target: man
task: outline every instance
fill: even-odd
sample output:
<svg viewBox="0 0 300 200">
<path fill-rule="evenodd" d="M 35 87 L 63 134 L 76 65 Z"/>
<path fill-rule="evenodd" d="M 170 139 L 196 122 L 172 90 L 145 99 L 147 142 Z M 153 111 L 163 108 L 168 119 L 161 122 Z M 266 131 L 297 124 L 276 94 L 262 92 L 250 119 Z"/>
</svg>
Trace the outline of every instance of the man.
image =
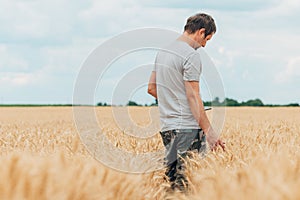
<svg viewBox="0 0 300 200">
<path fill-rule="evenodd" d="M 225 148 L 224 144 L 218 137 L 214 131 L 206 114 L 200 95 L 199 82 L 202 69 L 200 55 L 196 50 L 201 47 L 205 47 L 207 42 L 211 39 L 216 31 L 216 26 L 213 18 L 206 14 L 200 13 L 193 16 L 189 17 L 184 28 L 184 33 L 175 41 L 164 49 L 159 51 L 156 57 L 155 65 L 150 78 L 148 86 L 148 93 L 158 99 L 158 103 L 160 114 L 162 140 L 166 148 L 166 157 L 165 157 L 167 168 L 166 173 L 171 183 L 171 188 L 175 190 L 186 191 L 188 185 L 188 181 L 184 173 L 185 169 L 184 161 L 189 151 L 197 150 L 199 152 L 205 150 L 206 138 L 211 149 L 214 150 L 218 146 Z"/>
</svg>

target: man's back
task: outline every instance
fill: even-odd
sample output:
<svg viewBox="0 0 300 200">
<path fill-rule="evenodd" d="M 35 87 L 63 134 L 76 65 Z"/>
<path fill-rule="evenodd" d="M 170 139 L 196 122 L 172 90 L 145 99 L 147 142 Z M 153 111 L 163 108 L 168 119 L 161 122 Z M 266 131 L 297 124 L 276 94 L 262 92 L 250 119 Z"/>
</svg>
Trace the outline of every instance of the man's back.
<svg viewBox="0 0 300 200">
<path fill-rule="evenodd" d="M 201 66 L 200 55 L 188 43 L 177 40 L 171 44 L 157 54 L 155 65 L 157 88 L 158 101 L 162 131 L 177 129 L 200 129 L 199 125 L 195 119 L 190 109 L 186 95 L 184 81 L 199 81 L 201 70 Z"/>
</svg>

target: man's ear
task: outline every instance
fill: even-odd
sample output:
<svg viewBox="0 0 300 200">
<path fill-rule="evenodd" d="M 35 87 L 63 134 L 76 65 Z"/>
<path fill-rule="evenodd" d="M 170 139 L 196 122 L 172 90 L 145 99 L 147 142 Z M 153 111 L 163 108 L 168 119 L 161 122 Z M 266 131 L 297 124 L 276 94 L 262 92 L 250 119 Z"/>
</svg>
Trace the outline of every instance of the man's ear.
<svg viewBox="0 0 300 200">
<path fill-rule="evenodd" d="M 199 36 L 203 35 L 204 39 L 205 37 L 205 28 L 202 28 L 199 30 L 198 31 Z"/>
<path fill-rule="evenodd" d="M 202 28 L 199 30 L 200 32 L 205 34 L 205 28 Z"/>
</svg>

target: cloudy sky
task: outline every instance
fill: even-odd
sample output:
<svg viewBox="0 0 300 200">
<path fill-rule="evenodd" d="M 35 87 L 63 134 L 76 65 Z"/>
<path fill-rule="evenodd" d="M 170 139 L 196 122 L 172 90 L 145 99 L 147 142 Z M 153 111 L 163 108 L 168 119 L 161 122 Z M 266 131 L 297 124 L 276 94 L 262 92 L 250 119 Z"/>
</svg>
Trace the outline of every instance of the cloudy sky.
<svg viewBox="0 0 300 200">
<path fill-rule="evenodd" d="M 103 2 L 94 0 L 81 1 L 61 0 L 42 1 L 32 0 L 0 0 L 0 103 L 72 103 L 74 84 L 83 62 L 95 48 L 104 42 L 124 32 L 139 28 L 152 27 L 167 29 L 181 33 L 186 20 L 190 16 L 198 12 L 206 12 L 214 17 L 217 25 L 217 32 L 205 49 L 213 61 L 222 78 L 226 97 L 233 98 L 242 101 L 259 97 L 265 103 L 283 104 L 294 102 L 300 103 L 300 28 L 299 24 L 300 12 L 300 0 L 248 0 L 240 1 L 226 0 L 222 1 L 200 0 L 181 1 L 177 0 L 146 0 L 142 1 L 134 0 L 112 0 Z M 123 75 L 119 70 L 130 62 L 135 63 L 138 56 L 140 64 L 154 61 L 155 51 L 151 52 L 147 51 L 138 55 L 128 55 L 124 62 L 120 61 L 115 63 L 113 67 L 102 76 L 95 94 L 95 102 L 102 101 L 110 102 L 115 81 L 114 77 Z M 147 95 L 143 87 L 135 93 L 133 99 L 143 103 L 150 103 L 153 99 Z M 137 67 L 132 64 L 132 68 Z"/>
</svg>

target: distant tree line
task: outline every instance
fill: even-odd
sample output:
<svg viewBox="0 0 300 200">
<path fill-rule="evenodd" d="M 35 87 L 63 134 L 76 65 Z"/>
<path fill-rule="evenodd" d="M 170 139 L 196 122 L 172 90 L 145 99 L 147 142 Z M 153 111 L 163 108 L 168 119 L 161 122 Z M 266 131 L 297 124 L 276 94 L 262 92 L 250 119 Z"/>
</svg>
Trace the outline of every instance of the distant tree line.
<svg viewBox="0 0 300 200">
<path fill-rule="evenodd" d="M 265 104 L 259 99 L 258 98 L 249 100 L 247 101 L 238 102 L 237 100 L 229 98 L 226 98 L 222 101 L 217 97 L 211 101 L 203 101 L 205 107 L 206 106 L 244 106 L 263 107 L 280 107 L 278 106 L 287 107 L 294 107 L 299 106 L 299 103 L 293 103 L 280 105 L 278 104 Z M 158 104 L 157 98 L 154 103 L 148 104 L 139 104 L 136 102 L 131 100 L 125 105 L 128 106 L 157 106 Z M 110 104 L 100 102 L 96 105 L 99 106 L 111 106 Z"/>
<path fill-rule="evenodd" d="M 156 100 L 155 98 L 155 102 L 148 104 L 139 104 L 136 102 L 131 100 L 127 102 L 126 106 L 157 106 L 158 104 L 157 98 Z M 98 105 L 96 106 L 111 106 L 111 105 L 104 102 L 105 103 L 100 102 L 96 104 Z M 121 104 L 120 106 L 122 106 Z"/>
<path fill-rule="evenodd" d="M 98 105 L 96 106 L 111 106 L 105 102 L 104 103 L 100 102 L 96 104 Z"/>
<path fill-rule="evenodd" d="M 265 106 L 266 107 L 273 107 L 286 106 L 290 107 L 299 106 L 299 103 L 293 103 L 280 105 L 278 104 L 265 104 L 259 99 L 258 98 L 249 100 L 244 102 L 245 101 L 239 102 L 237 100 L 229 98 L 225 98 L 222 102 L 217 96 L 213 101 L 204 101 L 204 106 L 248 106 L 261 107 Z"/>
</svg>

